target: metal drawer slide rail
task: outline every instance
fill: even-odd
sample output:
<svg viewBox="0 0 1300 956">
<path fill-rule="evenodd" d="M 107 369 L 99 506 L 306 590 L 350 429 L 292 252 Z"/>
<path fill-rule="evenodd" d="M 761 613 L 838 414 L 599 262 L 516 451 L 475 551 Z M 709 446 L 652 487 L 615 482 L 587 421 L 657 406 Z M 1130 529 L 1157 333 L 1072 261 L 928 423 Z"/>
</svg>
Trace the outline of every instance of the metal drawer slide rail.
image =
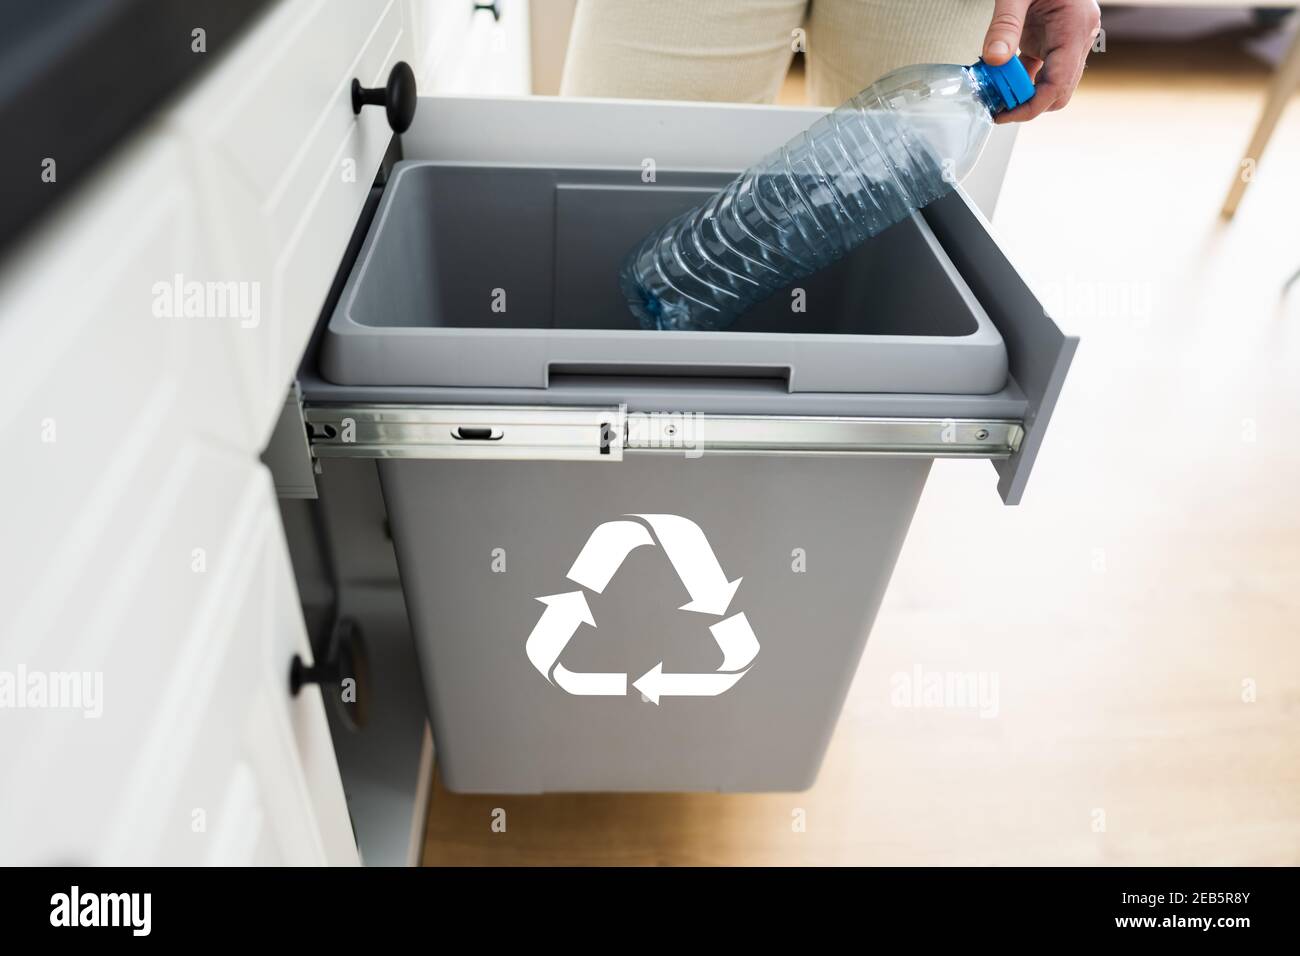
<svg viewBox="0 0 1300 956">
<path fill-rule="evenodd" d="M 667 453 L 696 457 L 706 454 L 790 454 L 1007 459 L 1017 450 L 1024 433 L 1020 422 L 1002 420 L 749 416 L 630 412 L 620 407 L 480 406 L 371 404 L 367 405 L 307 405 L 303 416 L 314 458 L 378 458 L 407 459 L 621 461 L 624 454 Z"/>
</svg>

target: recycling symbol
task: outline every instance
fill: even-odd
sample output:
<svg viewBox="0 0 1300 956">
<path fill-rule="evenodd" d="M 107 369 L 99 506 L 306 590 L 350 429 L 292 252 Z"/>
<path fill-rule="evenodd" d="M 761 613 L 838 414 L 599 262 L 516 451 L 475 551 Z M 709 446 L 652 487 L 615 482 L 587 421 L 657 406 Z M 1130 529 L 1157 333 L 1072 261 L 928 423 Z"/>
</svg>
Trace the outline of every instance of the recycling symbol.
<svg viewBox="0 0 1300 956">
<path fill-rule="evenodd" d="M 718 696 L 734 686 L 748 670 L 759 651 L 759 644 L 743 612 L 725 617 L 742 578 L 729 582 L 701 528 L 689 519 L 671 514 L 631 515 L 598 525 L 593 531 L 566 576 L 580 586 L 579 590 L 537 597 L 546 607 L 526 642 L 526 654 L 533 665 L 548 681 L 575 696 L 623 696 L 627 694 L 627 673 L 572 672 L 559 662 L 560 655 L 583 623 L 597 628 L 583 589 L 602 594 L 632 550 L 659 542 L 692 599 L 679 609 L 722 618 L 708 628 L 724 657 L 714 673 L 665 673 L 662 660 L 631 685 L 656 706 L 664 696 Z"/>
</svg>

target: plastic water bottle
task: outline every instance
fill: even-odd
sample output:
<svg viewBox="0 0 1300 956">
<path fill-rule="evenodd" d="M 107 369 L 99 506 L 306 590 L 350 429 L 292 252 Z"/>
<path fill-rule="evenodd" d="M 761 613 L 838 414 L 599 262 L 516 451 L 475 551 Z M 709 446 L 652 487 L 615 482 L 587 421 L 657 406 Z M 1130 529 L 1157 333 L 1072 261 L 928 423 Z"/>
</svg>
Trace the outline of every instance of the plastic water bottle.
<svg viewBox="0 0 1300 956">
<path fill-rule="evenodd" d="M 725 328 L 747 309 L 779 289 L 826 266 L 881 231 L 949 192 L 973 167 L 991 131 L 995 116 L 1030 99 L 1034 86 L 1018 57 L 1003 65 L 913 65 L 889 73 L 735 179 L 701 206 L 681 215 L 645 238 L 626 260 L 619 280 L 628 304 L 644 328 L 667 330 L 717 330 Z"/>
</svg>

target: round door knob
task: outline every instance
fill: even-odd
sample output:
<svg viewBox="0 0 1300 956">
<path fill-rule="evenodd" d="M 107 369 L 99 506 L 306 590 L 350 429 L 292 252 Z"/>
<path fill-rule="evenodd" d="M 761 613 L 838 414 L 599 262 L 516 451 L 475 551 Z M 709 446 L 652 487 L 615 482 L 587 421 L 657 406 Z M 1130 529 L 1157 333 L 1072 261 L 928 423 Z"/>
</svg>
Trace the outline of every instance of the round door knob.
<svg viewBox="0 0 1300 956">
<path fill-rule="evenodd" d="M 393 66 L 385 87 L 363 88 L 358 78 L 353 80 L 351 91 L 354 114 L 359 114 L 363 106 L 384 105 L 389 125 L 394 133 L 403 133 L 408 129 L 414 117 L 417 100 L 416 83 L 413 71 L 406 62 L 400 61 Z"/>
<path fill-rule="evenodd" d="M 360 729 L 367 724 L 370 691 L 370 668 L 362 634 L 357 623 L 348 617 L 336 622 L 323 655 L 315 664 L 309 665 L 297 653 L 292 658 L 289 677 L 289 688 L 292 696 L 297 696 L 306 685 L 319 684 L 327 702 L 332 700 L 337 713 L 352 729 Z"/>
</svg>

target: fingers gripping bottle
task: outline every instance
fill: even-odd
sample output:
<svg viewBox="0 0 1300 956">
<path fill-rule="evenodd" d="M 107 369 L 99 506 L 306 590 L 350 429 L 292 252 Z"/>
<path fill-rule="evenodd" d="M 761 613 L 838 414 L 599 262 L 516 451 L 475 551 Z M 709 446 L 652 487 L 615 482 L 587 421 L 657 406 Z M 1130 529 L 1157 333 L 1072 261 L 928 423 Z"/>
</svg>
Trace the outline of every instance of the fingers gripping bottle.
<svg viewBox="0 0 1300 956">
<path fill-rule="evenodd" d="M 1013 57 L 1006 65 L 914 65 L 891 72 L 745 172 L 702 205 L 678 217 L 645 238 L 626 260 L 619 280 L 628 304 L 644 328 L 667 330 L 721 330 L 769 294 L 832 263 L 869 238 L 951 191 L 976 163 L 998 114 L 1016 107 L 1033 96 L 1034 86 L 1019 58 Z"/>
</svg>

